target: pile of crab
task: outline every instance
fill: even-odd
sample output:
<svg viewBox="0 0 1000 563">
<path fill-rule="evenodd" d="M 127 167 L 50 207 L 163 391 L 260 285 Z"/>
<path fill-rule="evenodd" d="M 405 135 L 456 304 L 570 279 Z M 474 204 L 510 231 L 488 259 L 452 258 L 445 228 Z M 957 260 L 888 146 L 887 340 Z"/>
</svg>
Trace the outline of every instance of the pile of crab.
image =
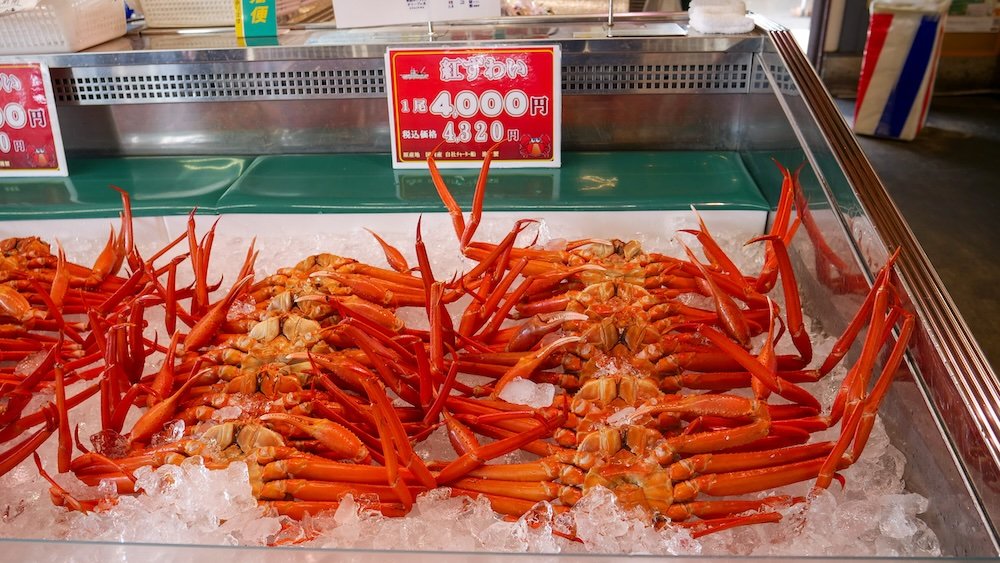
<svg viewBox="0 0 1000 563">
<path fill-rule="evenodd" d="M 754 240 L 766 248 L 759 272 L 741 272 L 703 226 L 691 231 L 704 259 L 685 247 L 685 260 L 647 251 L 634 242 L 589 239 L 569 242 L 560 250 L 517 244 L 525 222 L 521 220 L 500 243 L 477 242 L 487 161 L 468 223 L 431 162 L 431 173 L 451 216 L 463 255 L 475 265 L 451 279 L 436 279 L 417 224 L 414 267 L 377 235 L 390 268 L 320 253 L 258 280 L 252 244 L 236 282 L 223 291 L 208 275 L 215 227 L 199 238 L 192 214 L 188 231 L 151 257 L 142 257 L 135 247 L 126 195 L 121 224 L 92 268 L 72 263 L 37 237 L 0 241 L 0 475 L 25 461 L 50 437 L 58 441 L 56 460 L 33 458 L 55 504 L 79 512 L 107 510 L 115 498 L 98 494 L 113 483 L 116 495 L 137 494 L 135 471 L 200 458 L 208 469 L 246 463 L 253 495 L 269 512 L 299 519 L 337 509 L 346 498 L 387 516 L 405 516 L 422 493 L 440 488 L 455 496 L 486 498 L 495 512 L 517 519 L 543 505 L 551 518 L 567 511 L 591 490 L 605 488 L 627 509 L 639 510 L 654 526 L 685 526 L 695 537 L 738 526 L 779 521 L 782 507 L 809 502 L 809 496 L 745 495 L 807 480 L 823 490 L 862 454 L 879 406 L 903 357 L 915 321 L 895 289 L 891 261 L 878 273 L 862 306 L 825 361 L 814 363 L 787 248 L 799 225 L 809 221 L 794 174 L 786 171 L 782 197 L 769 234 Z M 858 340 L 861 350 L 828 409 L 800 385 L 827 377 Z M 503 400 L 521 379 L 555 388 L 551 402 L 533 406 Z M 74 407 L 97 396 L 103 430 L 89 437 L 74 432 Z M 443 427 L 454 453 L 427 460 L 414 448 Z M 54 468 L 96 488 L 74 494 L 48 473 Z M 400 308 L 422 308 L 428 328 L 415 328 L 396 315 Z M 186 263 L 195 274 L 192 284 L 178 285 L 178 269 Z M 774 344 L 787 334 L 796 353 L 777 354 Z M 815 441 L 813 434 L 839 427 L 834 440 Z M 503 461 L 519 450 L 529 461 Z M 558 532 L 573 540 L 573 529 Z"/>
</svg>

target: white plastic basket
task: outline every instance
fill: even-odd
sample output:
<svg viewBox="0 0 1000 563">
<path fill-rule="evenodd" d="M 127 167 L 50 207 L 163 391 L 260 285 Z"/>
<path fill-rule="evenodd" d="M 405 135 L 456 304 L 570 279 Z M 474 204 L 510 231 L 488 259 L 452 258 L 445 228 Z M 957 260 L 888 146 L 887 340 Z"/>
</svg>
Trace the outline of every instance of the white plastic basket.
<svg viewBox="0 0 1000 563">
<path fill-rule="evenodd" d="M 231 26 L 235 24 L 233 0 L 140 0 L 135 2 L 136 8 L 143 14 L 147 26 L 153 28 L 207 27 L 222 26 Z"/>
<path fill-rule="evenodd" d="M 229 27 L 235 25 L 234 1 L 230 0 L 133 0 L 137 8 L 144 16 L 146 25 L 151 28 L 212 27 L 222 26 Z M 293 13 L 303 4 L 303 0 L 277 0 L 277 16 L 280 24 L 283 17 Z"/>
<path fill-rule="evenodd" d="M 0 15 L 0 55 L 70 52 L 78 51 L 124 35 L 126 31 L 125 11 L 123 0 L 41 0 L 35 8 Z"/>
</svg>

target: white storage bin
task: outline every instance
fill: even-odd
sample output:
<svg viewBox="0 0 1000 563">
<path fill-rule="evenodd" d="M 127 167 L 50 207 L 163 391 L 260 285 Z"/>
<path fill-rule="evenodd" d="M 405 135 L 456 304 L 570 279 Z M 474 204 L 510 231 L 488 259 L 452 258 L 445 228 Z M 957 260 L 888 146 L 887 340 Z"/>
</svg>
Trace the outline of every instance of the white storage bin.
<svg viewBox="0 0 1000 563">
<path fill-rule="evenodd" d="M 0 15 L 0 55 L 70 52 L 78 51 L 124 35 L 126 31 L 125 11 L 123 0 L 41 0 L 34 8 Z"/>
<path fill-rule="evenodd" d="M 136 8 L 143 14 L 147 26 L 151 28 L 216 27 L 230 27 L 235 25 L 234 4 L 232 0 L 132 0 Z M 277 0 L 276 5 L 278 21 L 281 22 L 305 4 L 305 0 Z"/>
<path fill-rule="evenodd" d="M 155 28 L 208 27 L 221 26 L 233 26 L 235 22 L 233 0 L 138 0 L 133 3 L 137 9 L 144 16 L 147 27 Z"/>
</svg>

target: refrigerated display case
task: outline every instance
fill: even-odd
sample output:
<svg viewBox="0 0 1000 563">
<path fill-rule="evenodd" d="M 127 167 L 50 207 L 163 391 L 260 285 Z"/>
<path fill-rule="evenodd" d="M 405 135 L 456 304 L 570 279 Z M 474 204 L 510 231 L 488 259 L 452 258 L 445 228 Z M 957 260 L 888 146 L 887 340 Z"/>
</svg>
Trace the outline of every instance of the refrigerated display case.
<svg viewBox="0 0 1000 563">
<path fill-rule="evenodd" d="M 870 279 L 895 248 L 903 249 L 897 264 L 900 284 L 919 321 L 907 358 L 880 412 L 893 444 L 906 455 L 906 488 L 930 499 L 922 520 L 937 534 L 944 557 L 995 557 L 999 553 L 996 523 L 1000 515 L 1000 393 L 995 376 L 937 276 L 789 31 L 758 17 L 755 31 L 741 35 L 703 35 L 687 28 L 684 14 L 619 15 L 612 32 L 599 17 L 537 17 L 436 25 L 432 29 L 406 27 L 342 30 L 314 24 L 281 31 L 278 46 L 242 48 L 230 34 L 134 33 L 114 45 L 74 54 L 1 57 L 0 62 L 44 61 L 50 68 L 70 170 L 68 179 L 0 180 L 0 218 L 9 225 L 30 225 L 40 233 L 55 232 L 59 221 L 117 215 L 116 194 L 103 188 L 110 182 L 131 190 L 136 216 L 182 216 L 195 206 L 200 213 L 239 216 L 250 214 L 416 214 L 443 210 L 425 173 L 391 169 L 383 55 L 388 46 L 438 46 L 559 44 L 562 50 L 564 166 L 559 170 L 495 171 L 486 204 L 488 211 L 538 214 L 683 210 L 692 205 L 756 213 L 750 231 L 762 232 L 776 205 L 781 176 L 770 160 L 805 164 L 801 178 L 815 222 L 794 239 L 791 250 L 807 311 L 831 334 L 839 334 L 862 299 L 844 279 Z M 84 560 L 114 557 L 163 560 L 203 556 L 237 559 L 331 555 L 325 551 L 29 541 L 6 537 L 3 548 L 39 561 L 54 549 L 68 549 Z M 492 558 L 497 554 L 409 552 L 392 553 L 401 560 Z M 445 176 L 452 185 L 473 185 L 474 171 L 449 171 Z M 384 553 L 351 551 L 352 558 L 380 558 Z"/>
</svg>

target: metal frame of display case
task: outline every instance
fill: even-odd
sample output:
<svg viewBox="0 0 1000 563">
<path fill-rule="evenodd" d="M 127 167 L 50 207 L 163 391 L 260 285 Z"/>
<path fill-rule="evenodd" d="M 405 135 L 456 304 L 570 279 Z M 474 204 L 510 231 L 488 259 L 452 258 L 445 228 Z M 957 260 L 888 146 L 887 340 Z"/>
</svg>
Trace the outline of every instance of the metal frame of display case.
<svg viewBox="0 0 1000 563">
<path fill-rule="evenodd" d="M 601 18 L 513 18 L 435 26 L 433 38 L 421 27 L 340 30 L 318 25 L 283 31 L 276 46 L 241 48 L 228 33 L 136 33 L 85 53 L 0 58 L 0 62 L 41 60 L 50 66 L 67 153 L 74 156 L 190 155 L 245 155 L 388 152 L 389 136 L 382 57 L 387 47 L 428 43 L 444 46 L 559 43 L 563 53 L 564 150 L 645 151 L 727 150 L 746 155 L 748 169 L 764 183 L 766 175 L 753 156 L 780 153 L 809 162 L 804 181 L 811 208 L 826 219 L 824 233 L 845 261 L 870 278 L 895 248 L 902 248 L 897 265 L 899 280 L 920 320 L 904 372 L 888 397 L 884 417 L 895 442 L 908 453 L 907 483 L 926 496 L 937 493 L 948 506 L 925 517 L 933 529 L 950 531 L 942 545 L 948 555 L 997 556 L 1000 515 L 1000 385 L 945 288 L 789 31 L 758 17 L 756 31 L 742 35 L 703 36 L 687 28 L 684 14 L 644 14 L 618 17 L 614 38 Z M 846 326 L 847 314 L 829 300 L 813 299 L 814 310 L 831 333 Z M 798 270 L 806 271 L 817 242 L 799 236 L 792 249 Z M 831 290 L 807 275 L 802 290 L 815 296 L 828 295 Z"/>
<path fill-rule="evenodd" d="M 901 281 L 920 319 L 920 327 L 910 351 L 910 368 L 924 387 L 925 398 L 941 416 L 939 421 L 952 442 L 980 499 L 987 518 L 995 524 L 1000 516 L 1000 484 L 997 464 L 1000 459 L 1000 409 L 1000 389 L 996 375 L 910 228 L 889 196 L 825 88 L 787 31 L 775 26 L 768 31 L 776 52 L 796 79 L 804 104 L 822 136 L 821 151 L 828 151 L 833 160 L 825 168 L 837 167 L 829 173 L 831 178 L 844 177 L 852 190 L 826 194 L 844 216 L 862 217 L 863 230 L 877 235 L 881 250 L 862 257 L 870 271 L 895 249 L 902 249 L 897 267 Z M 813 156 L 813 164 L 821 169 L 820 156 Z M 860 207 L 861 213 L 851 212 Z"/>
</svg>

